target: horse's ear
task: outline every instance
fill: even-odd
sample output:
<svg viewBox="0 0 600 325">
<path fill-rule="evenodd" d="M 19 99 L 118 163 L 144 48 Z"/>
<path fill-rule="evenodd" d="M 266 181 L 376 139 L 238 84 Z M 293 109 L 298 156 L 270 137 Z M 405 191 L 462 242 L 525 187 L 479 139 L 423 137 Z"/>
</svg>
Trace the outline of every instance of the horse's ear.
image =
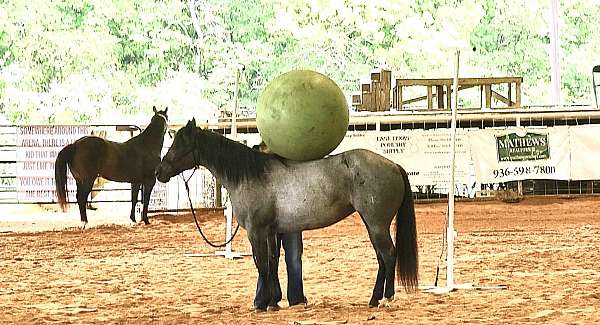
<svg viewBox="0 0 600 325">
<path fill-rule="evenodd" d="M 165 107 L 164 113 L 166 114 L 168 110 L 168 107 Z"/>
<path fill-rule="evenodd" d="M 153 106 L 153 111 L 156 115 L 157 112 L 157 110 L 156 106 Z"/>
<path fill-rule="evenodd" d="M 186 125 L 186 128 L 194 128 L 196 126 L 196 122 L 194 117 L 191 121 L 190 119 Z"/>
</svg>

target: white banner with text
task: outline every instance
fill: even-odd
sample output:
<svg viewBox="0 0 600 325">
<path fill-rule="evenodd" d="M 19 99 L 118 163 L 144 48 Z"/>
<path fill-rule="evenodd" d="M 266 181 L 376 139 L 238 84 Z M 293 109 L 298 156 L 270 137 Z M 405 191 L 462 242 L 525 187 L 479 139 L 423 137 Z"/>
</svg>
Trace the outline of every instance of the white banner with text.
<svg viewBox="0 0 600 325">
<path fill-rule="evenodd" d="M 343 141 L 332 154 L 336 154 L 352 149 L 362 148 L 376 152 L 400 165 L 407 171 L 412 186 L 419 188 L 427 185 L 427 191 L 439 193 L 446 193 L 449 185 L 450 159 L 450 129 L 438 129 L 424 130 L 418 129 L 416 130 L 367 131 L 349 131 Z M 456 159 L 455 182 L 458 195 L 467 196 L 474 196 L 475 184 L 475 175 L 470 152 L 469 137 L 470 129 L 458 129 L 456 137 Z"/>
<path fill-rule="evenodd" d="M 570 173 L 569 127 L 562 126 L 547 128 L 523 128 L 513 127 L 498 129 L 483 129 L 470 133 L 471 151 L 477 179 L 481 183 L 496 183 L 519 180 L 532 179 L 545 179 L 568 180 Z"/>
<path fill-rule="evenodd" d="M 583 125 L 585 126 L 570 127 L 570 146 L 571 168 L 571 180 L 600 180 L 600 125 Z"/>
</svg>

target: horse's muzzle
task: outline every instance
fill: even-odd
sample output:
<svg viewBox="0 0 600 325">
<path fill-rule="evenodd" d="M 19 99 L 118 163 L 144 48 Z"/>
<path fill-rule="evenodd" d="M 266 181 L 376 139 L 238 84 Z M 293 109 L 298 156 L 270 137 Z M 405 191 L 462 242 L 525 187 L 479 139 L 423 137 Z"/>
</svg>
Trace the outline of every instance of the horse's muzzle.
<svg viewBox="0 0 600 325">
<path fill-rule="evenodd" d="M 165 169 L 162 162 L 161 164 L 159 164 L 155 171 L 155 175 L 158 181 L 163 183 L 167 183 L 171 177 L 169 175 L 165 170 Z"/>
</svg>

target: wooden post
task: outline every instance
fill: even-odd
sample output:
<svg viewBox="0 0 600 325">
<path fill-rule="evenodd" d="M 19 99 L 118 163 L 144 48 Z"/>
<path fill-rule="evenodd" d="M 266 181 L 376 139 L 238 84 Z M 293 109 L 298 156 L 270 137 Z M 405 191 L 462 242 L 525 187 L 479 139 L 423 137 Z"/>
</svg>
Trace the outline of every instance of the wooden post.
<svg viewBox="0 0 600 325">
<path fill-rule="evenodd" d="M 381 77 L 380 73 L 371 73 L 371 107 L 370 111 L 374 111 L 375 112 L 380 110 L 380 83 Z"/>
<path fill-rule="evenodd" d="M 443 109 L 444 107 L 444 94 L 443 85 L 437 85 L 436 88 L 437 104 L 437 108 L 439 109 Z"/>
<path fill-rule="evenodd" d="M 484 108 L 483 107 L 483 86 L 480 85 L 479 87 L 480 97 L 480 109 Z"/>
<path fill-rule="evenodd" d="M 485 107 L 487 108 L 491 108 L 492 96 L 491 90 L 491 86 L 490 84 L 486 84 L 485 86 L 484 84 L 485 96 L 485 102 L 486 100 Z"/>
<path fill-rule="evenodd" d="M 392 90 L 392 108 L 396 110 L 398 110 L 398 86 L 395 86 Z"/>
<path fill-rule="evenodd" d="M 446 86 L 446 107 L 447 109 L 451 109 L 451 105 L 452 91 L 451 86 L 452 85 L 448 84 Z M 458 94 L 453 94 L 455 95 L 457 95 Z"/>
<path fill-rule="evenodd" d="M 427 86 L 427 109 L 430 110 L 431 110 L 433 105 L 432 100 L 433 91 L 432 90 L 433 87 L 431 86 Z"/>
<path fill-rule="evenodd" d="M 361 89 L 362 101 L 361 110 L 366 111 L 370 111 L 371 109 L 371 95 L 370 97 L 371 85 L 369 84 L 363 84 L 361 85 Z"/>
<path fill-rule="evenodd" d="M 383 97 L 382 104 L 382 110 L 385 111 L 389 111 L 391 105 L 390 101 L 391 81 L 391 71 L 387 70 L 382 70 L 381 72 L 381 76 L 382 96 Z"/>
<path fill-rule="evenodd" d="M 363 93 L 363 109 L 366 111 L 372 111 L 372 93 L 370 92 L 366 92 L 368 93 Z"/>
<path fill-rule="evenodd" d="M 515 84 L 515 103 L 516 107 L 521 108 L 521 83 L 522 79 L 519 79 Z"/>
<path fill-rule="evenodd" d="M 379 81 L 372 81 L 372 93 L 371 91 L 372 97 L 372 111 L 379 111 L 380 109 L 380 97 L 381 92 L 380 90 L 381 86 Z"/>
<path fill-rule="evenodd" d="M 399 85 L 401 86 L 397 86 L 398 105 L 398 110 L 401 111 L 403 110 L 403 86 Z"/>
<path fill-rule="evenodd" d="M 508 82 L 508 93 L 509 107 L 514 107 L 512 99 L 512 83 L 510 82 Z"/>
<path fill-rule="evenodd" d="M 356 94 L 352 95 L 352 106 L 356 111 L 360 111 L 361 109 L 361 95 L 359 94 Z"/>
</svg>

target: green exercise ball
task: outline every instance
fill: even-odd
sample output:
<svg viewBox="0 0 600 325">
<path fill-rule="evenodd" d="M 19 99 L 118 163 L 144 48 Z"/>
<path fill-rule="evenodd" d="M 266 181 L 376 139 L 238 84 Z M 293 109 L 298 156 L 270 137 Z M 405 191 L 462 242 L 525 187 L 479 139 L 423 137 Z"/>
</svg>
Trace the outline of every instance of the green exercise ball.
<svg viewBox="0 0 600 325">
<path fill-rule="evenodd" d="M 309 70 L 294 70 L 279 76 L 270 82 L 259 97 L 256 112 L 257 127 L 262 138 L 271 151 L 287 159 L 304 161 L 318 159 L 323 157 L 335 149 L 343 139 L 348 128 L 349 116 L 347 101 L 343 93 L 334 81 L 322 74 Z"/>
</svg>

